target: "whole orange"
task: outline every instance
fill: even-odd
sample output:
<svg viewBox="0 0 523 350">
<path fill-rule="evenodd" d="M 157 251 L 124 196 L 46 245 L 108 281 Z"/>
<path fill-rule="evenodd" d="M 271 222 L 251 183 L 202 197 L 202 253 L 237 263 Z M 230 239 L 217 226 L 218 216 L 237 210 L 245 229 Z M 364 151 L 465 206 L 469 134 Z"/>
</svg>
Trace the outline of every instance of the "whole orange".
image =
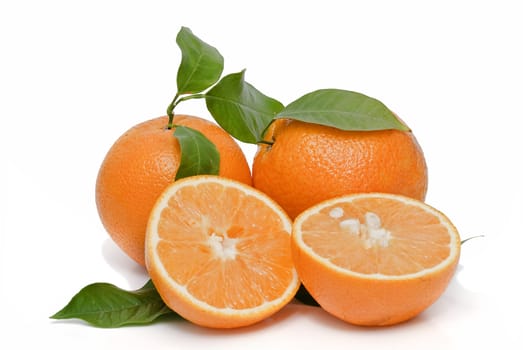
<svg viewBox="0 0 523 350">
<path fill-rule="evenodd" d="M 158 197 L 168 185 L 174 181 L 180 162 L 180 145 L 173 135 L 174 129 L 167 129 L 168 117 L 164 116 L 141 123 L 126 131 L 111 147 L 101 165 L 96 182 L 96 203 L 101 222 L 113 240 L 125 253 L 141 265 L 145 265 L 144 254 L 145 232 L 151 209 Z M 214 123 L 194 116 L 176 115 L 173 121 L 174 125 L 182 125 L 200 131 L 216 146 L 220 155 L 219 175 L 240 181 L 246 184 L 252 184 L 249 166 L 240 147 L 226 132 Z"/>
<path fill-rule="evenodd" d="M 412 132 L 393 130 L 367 131 L 345 131 L 337 128 L 287 119 L 279 119 L 272 124 L 264 138 L 270 144 L 259 144 L 253 163 L 253 186 L 270 196 L 283 207 L 292 219 L 304 210 L 324 200 L 347 194 L 366 192 L 381 192 L 403 195 L 424 201 L 428 183 L 427 168 L 423 152 Z"/>
</svg>

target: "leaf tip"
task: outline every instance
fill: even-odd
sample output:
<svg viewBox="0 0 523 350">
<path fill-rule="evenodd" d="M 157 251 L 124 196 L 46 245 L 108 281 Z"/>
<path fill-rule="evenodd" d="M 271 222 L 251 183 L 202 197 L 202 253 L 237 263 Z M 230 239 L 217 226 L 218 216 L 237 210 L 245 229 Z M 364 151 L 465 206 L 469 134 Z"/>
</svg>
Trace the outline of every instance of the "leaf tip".
<svg viewBox="0 0 523 350">
<path fill-rule="evenodd" d="M 64 319 L 70 318 L 65 315 L 64 313 L 64 309 L 66 308 L 63 308 L 57 312 L 49 317 L 49 319 L 59 320 Z"/>
<path fill-rule="evenodd" d="M 192 33 L 191 29 L 190 28 L 185 26 L 181 26 L 179 31 L 178 34 L 182 33 L 183 32 L 187 32 Z"/>
<path fill-rule="evenodd" d="M 398 122 L 397 127 L 398 130 L 408 132 L 412 132 L 412 129 L 407 125 L 403 122 L 397 118 Z"/>
</svg>

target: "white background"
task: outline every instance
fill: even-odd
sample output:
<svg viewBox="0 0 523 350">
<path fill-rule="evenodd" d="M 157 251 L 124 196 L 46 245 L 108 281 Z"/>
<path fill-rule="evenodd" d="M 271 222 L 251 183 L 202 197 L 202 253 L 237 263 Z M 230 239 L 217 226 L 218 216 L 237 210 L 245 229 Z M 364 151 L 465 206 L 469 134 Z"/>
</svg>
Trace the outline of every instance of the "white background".
<svg viewBox="0 0 523 350">
<path fill-rule="evenodd" d="M 460 349 L 505 344 L 507 349 L 523 348 L 521 287 L 523 194 L 521 162 L 521 129 L 523 88 L 522 11 L 517 1 L 266 1 L 2 1 L 0 7 L 0 191 L 0 349 L 54 348 L 59 349 L 210 349 L 314 349 L 321 348 Z M 120 134 L 134 124 L 163 114 L 176 90 L 175 79 L 181 55 L 174 39 L 181 26 L 189 26 L 197 36 L 218 48 L 225 58 L 225 74 L 247 69 L 246 78 L 254 87 L 286 104 L 308 92 L 331 87 L 358 91 L 380 99 L 410 125 L 424 150 L 429 169 L 428 203 L 445 212 L 459 229 L 463 238 L 480 234 L 486 237 L 465 243 L 457 275 L 441 299 L 418 318 L 399 326 L 386 328 L 358 328 L 336 320 L 317 308 L 291 304 L 272 318 L 253 327 L 230 331 L 213 331 L 175 320 L 139 327 L 99 329 L 78 321 L 55 321 L 48 319 L 82 287 L 96 281 L 110 282 L 126 289 L 137 289 L 148 279 L 144 270 L 122 254 L 109 239 L 98 218 L 94 200 L 94 187 L 97 171 L 106 151 Z M 201 100 L 179 105 L 177 112 L 209 117 Z M 250 160 L 256 146 L 242 145 Z"/>
</svg>

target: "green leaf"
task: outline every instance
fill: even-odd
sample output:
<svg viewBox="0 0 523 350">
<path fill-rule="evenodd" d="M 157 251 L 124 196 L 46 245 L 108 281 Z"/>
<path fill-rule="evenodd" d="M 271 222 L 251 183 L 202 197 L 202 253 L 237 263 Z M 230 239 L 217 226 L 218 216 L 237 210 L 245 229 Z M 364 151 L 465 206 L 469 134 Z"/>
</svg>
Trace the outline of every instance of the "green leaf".
<svg viewBox="0 0 523 350">
<path fill-rule="evenodd" d="M 393 112 L 388 109 L 382 102 L 357 92 L 335 89 L 322 89 L 307 94 L 291 103 L 278 113 L 277 118 L 287 118 L 334 127 L 344 130 L 374 130 L 395 129 L 407 131 L 410 129 L 398 119 Z"/>
<path fill-rule="evenodd" d="M 175 313 L 167 307 L 159 295 L 150 279 L 143 287 L 135 291 L 125 291 L 111 284 L 105 283 L 96 283 L 88 285 L 78 292 L 64 308 L 50 317 L 53 319 L 81 319 L 97 327 L 109 328 L 113 328 L 131 324 L 142 324 L 149 323 L 162 315 Z"/>
<path fill-rule="evenodd" d="M 263 132 L 273 119 L 277 113 L 281 111 L 284 106 L 278 101 L 265 95 L 244 80 L 245 70 L 238 73 L 234 73 L 224 77 L 211 89 L 205 95 L 207 108 L 218 124 L 230 134 L 238 140 L 248 143 L 256 143 L 263 139 Z"/>
<path fill-rule="evenodd" d="M 217 175 L 219 171 L 220 161 L 220 155 L 215 145 L 200 132 L 194 129 L 185 126 L 177 125 L 174 132 L 174 135 L 178 140 L 181 150 L 181 156 L 180 165 L 177 172 L 175 180 L 194 175 L 205 174 Z"/>
<path fill-rule="evenodd" d="M 206 43 L 193 34 L 190 28 L 182 27 L 177 36 L 176 41 L 181 50 L 182 56 L 181 62 L 177 74 L 177 81 L 178 95 L 201 92 L 216 83 L 222 74 L 224 65 L 224 59 L 217 49 Z"/>
</svg>

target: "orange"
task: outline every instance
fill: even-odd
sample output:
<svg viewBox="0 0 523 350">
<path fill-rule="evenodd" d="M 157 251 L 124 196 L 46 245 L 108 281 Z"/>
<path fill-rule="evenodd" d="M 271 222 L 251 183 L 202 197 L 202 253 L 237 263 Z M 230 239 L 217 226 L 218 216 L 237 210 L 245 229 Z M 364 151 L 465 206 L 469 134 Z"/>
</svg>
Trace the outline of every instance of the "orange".
<svg viewBox="0 0 523 350">
<path fill-rule="evenodd" d="M 126 131 L 111 147 L 101 165 L 96 182 L 96 205 L 103 225 L 116 244 L 129 256 L 140 264 L 144 266 L 144 243 L 146 227 L 150 211 L 157 198 L 167 186 L 174 181 L 180 161 L 180 145 L 173 135 L 174 129 L 166 129 L 169 119 L 165 116 L 143 122 Z M 212 122 L 194 116 L 176 115 L 173 123 L 198 130 L 214 143 L 220 154 L 220 165 L 219 174 L 251 185 L 250 169 L 243 153 L 237 143 L 222 129 Z"/>
<path fill-rule="evenodd" d="M 291 120 L 282 119 L 272 124 L 264 138 L 273 145 L 260 144 L 253 162 L 253 185 L 267 194 L 278 202 L 292 218 L 296 217 L 299 213 L 311 206 L 327 199 L 351 193 L 372 192 L 380 192 L 400 194 L 424 201 L 427 189 L 427 169 L 423 152 L 412 133 L 395 130 L 371 131 L 345 131 L 331 127 Z"/>
<path fill-rule="evenodd" d="M 155 204 L 148 224 L 146 240 L 146 265 L 151 278 L 162 298 L 169 307 L 186 319 L 200 325 L 215 328 L 230 328 L 246 326 L 262 320 L 277 312 L 293 298 L 299 286 L 299 280 L 292 261 L 290 247 L 291 221 L 281 207 L 263 193 L 242 183 L 221 177 L 201 175 L 178 180 L 167 188 Z"/>
<path fill-rule="evenodd" d="M 417 315 L 436 301 L 445 290 L 455 271 L 460 256 L 460 238 L 456 229 L 445 215 L 420 201 L 403 196 L 390 194 L 371 193 L 349 195 L 325 201 L 308 209 L 298 216 L 294 223 L 291 243 L 294 262 L 302 283 L 323 309 L 346 322 L 358 325 L 375 326 L 390 325 L 405 321 Z"/>
</svg>

